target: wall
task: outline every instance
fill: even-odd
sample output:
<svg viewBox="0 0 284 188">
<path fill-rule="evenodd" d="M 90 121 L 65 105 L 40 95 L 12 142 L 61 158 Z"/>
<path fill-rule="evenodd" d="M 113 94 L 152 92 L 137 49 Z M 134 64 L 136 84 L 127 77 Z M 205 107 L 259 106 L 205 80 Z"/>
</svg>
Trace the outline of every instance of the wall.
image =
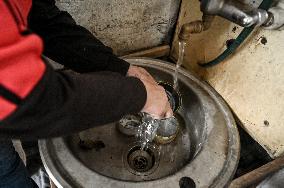
<svg viewBox="0 0 284 188">
<path fill-rule="evenodd" d="M 192 35 L 186 50 L 184 66 L 190 71 L 194 72 L 205 80 L 217 90 L 228 103 L 238 117 L 249 134 L 265 148 L 272 157 L 276 157 L 284 154 L 284 58 L 284 31 L 270 31 L 261 29 L 257 29 L 235 54 L 221 64 L 211 68 L 205 69 L 198 66 L 196 62 L 206 62 L 213 59 L 219 55 L 226 47 L 226 41 L 234 38 L 238 35 L 242 28 L 219 17 L 214 20 L 212 27 L 204 33 Z M 202 14 L 199 10 L 199 1 L 193 0 L 183 0 L 177 30 L 177 32 L 182 24 L 193 20 L 200 19 Z M 177 37 L 175 37 L 172 50 L 172 57 L 176 59 L 177 49 Z"/>
<path fill-rule="evenodd" d="M 102 41 L 107 45 L 113 48 L 116 54 L 120 55 L 124 55 L 134 51 L 158 46 L 164 44 L 168 44 L 171 40 L 172 32 L 176 22 L 181 0 L 104 0 L 57 0 L 57 6 L 63 10 L 67 10 L 79 24 L 87 28 Z"/>
</svg>

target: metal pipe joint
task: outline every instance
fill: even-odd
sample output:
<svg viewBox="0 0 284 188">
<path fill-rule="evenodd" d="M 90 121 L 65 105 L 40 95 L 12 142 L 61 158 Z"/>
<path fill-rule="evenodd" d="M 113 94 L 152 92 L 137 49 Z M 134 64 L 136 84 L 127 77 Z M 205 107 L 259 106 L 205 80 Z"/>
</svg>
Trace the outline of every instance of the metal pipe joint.
<svg viewBox="0 0 284 188">
<path fill-rule="evenodd" d="M 284 28 L 284 0 L 279 0 L 276 5 L 268 10 L 269 18 L 268 16 L 268 21 L 263 25 L 265 29 L 271 29 L 283 30 Z"/>
<path fill-rule="evenodd" d="M 249 27 L 253 25 L 259 26 L 262 25 L 266 29 L 276 29 L 280 30 L 284 29 L 284 0 L 277 0 L 275 6 L 271 8 L 267 11 L 265 10 L 252 8 L 247 5 L 243 4 L 237 0 L 201 0 L 201 11 L 205 14 L 213 15 L 217 15 L 227 19 L 241 26 L 245 27 Z"/>
<path fill-rule="evenodd" d="M 196 33 L 200 33 L 209 29 L 214 18 L 214 16 L 210 15 L 206 15 L 204 14 L 202 18 L 202 20 L 199 20 L 187 23 L 182 26 L 179 35 L 179 40 L 187 41 L 190 37 L 191 34 Z"/>
<path fill-rule="evenodd" d="M 245 27 L 249 27 L 253 25 L 260 25 L 265 24 L 268 18 L 268 14 L 267 11 L 260 9 L 255 9 L 243 4 L 236 0 L 202 0 L 201 3 L 201 11 L 206 14 L 213 15 L 217 15 L 225 18 L 241 26 Z"/>
</svg>

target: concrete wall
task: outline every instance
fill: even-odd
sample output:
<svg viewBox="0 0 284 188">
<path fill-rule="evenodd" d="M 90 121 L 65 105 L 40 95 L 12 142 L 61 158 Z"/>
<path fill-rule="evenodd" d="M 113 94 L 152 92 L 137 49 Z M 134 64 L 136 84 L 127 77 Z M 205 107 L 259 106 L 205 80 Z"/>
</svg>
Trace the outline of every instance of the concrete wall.
<svg viewBox="0 0 284 188">
<path fill-rule="evenodd" d="M 87 28 L 107 45 L 113 48 L 118 55 L 124 55 L 134 51 L 158 46 L 164 44 L 170 43 L 177 17 L 181 0 L 104 0 L 57 0 L 57 6 L 60 8 L 69 12 L 79 24 Z"/>
<path fill-rule="evenodd" d="M 261 29 L 257 29 L 235 54 L 221 64 L 211 68 L 205 69 L 198 66 L 196 62 L 206 62 L 215 58 L 226 48 L 226 41 L 234 38 L 238 35 L 242 28 L 221 18 L 217 18 L 213 23 L 213 26 L 207 31 L 200 34 L 192 35 L 186 50 L 184 66 L 190 71 L 194 72 L 208 82 L 219 92 L 232 108 L 249 134 L 265 148 L 272 157 L 276 157 L 284 154 L 284 57 L 284 31 L 270 31 Z M 181 12 L 177 29 L 184 23 L 198 19 L 200 19 L 202 14 L 199 10 L 199 1 L 193 0 L 184 0 L 182 4 Z M 176 57 L 177 47 L 177 37 L 175 39 L 171 56 Z"/>
</svg>

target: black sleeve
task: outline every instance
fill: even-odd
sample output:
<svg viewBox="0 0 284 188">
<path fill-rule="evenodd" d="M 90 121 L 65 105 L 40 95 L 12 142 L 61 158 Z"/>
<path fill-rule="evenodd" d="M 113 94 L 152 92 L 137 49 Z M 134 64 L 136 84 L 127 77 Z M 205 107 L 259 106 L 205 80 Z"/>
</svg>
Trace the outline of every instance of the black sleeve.
<svg viewBox="0 0 284 188">
<path fill-rule="evenodd" d="M 139 79 L 132 77 L 126 77 L 117 73 L 109 72 L 88 73 L 82 74 L 76 73 L 72 71 L 64 72 L 56 72 L 48 65 L 43 77 L 32 92 L 24 101 L 13 114 L 0 123 L 0 138 L 9 138 L 32 139 L 44 138 L 60 136 L 81 131 L 99 125 L 101 125 L 119 120 L 122 116 L 126 114 L 139 112 L 143 107 L 147 97 L 146 91 L 144 85 Z"/>
<path fill-rule="evenodd" d="M 72 17 L 67 12 L 59 10 L 55 5 L 55 0 L 33 0 L 33 3 L 31 11 L 29 15 L 29 25 L 30 29 L 42 38 L 44 42 L 44 55 L 57 62 L 77 72 L 81 72 L 108 71 L 117 72 L 125 76 L 130 65 L 125 61 L 120 59 L 113 54 L 111 48 L 107 47 L 97 39 L 86 29 L 76 24 Z"/>
</svg>

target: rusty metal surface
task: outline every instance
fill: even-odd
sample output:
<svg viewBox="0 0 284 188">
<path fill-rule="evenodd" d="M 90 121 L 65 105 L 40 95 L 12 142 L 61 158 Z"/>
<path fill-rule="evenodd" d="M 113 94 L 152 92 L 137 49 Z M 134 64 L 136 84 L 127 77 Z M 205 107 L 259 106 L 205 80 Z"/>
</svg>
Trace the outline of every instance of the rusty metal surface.
<svg viewBox="0 0 284 188">
<path fill-rule="evenodd" d="M 57 0 L 57 5 L 60 9 L 68 11 L 73 17 L 77 23 L 87 28 L 88 29 L 107 45 L 113 48 L 116 54 L 123 55 L 143 49 L 150 48 L 164 44 L 170 44 L 171 38 L 179 10 L 180 2 L 181 0 L 110 0 Z"/>
</svg>

